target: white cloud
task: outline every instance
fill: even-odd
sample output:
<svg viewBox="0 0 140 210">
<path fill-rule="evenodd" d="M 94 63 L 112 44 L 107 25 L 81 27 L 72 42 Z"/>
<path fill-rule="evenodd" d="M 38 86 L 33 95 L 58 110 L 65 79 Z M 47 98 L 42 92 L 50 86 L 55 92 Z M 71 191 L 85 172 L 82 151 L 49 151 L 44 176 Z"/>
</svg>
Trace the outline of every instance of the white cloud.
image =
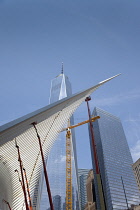
<svg viewBox="0 0 140 210">
<path fill-rule="evenodd" d="M 59 163 L 66 162 L 66 156 L 64 155 L 59 155 L 61 156 L 57 159 L 55 159 L 54 163 Z M 74 160 L 74 158 L 75 157 L 71 156 L 71 159 Z"/>
<path fill-rule="evenodd" d="M 140 140 L 138 140 L 134 146 L 130 149 L 131 151 L 132 157 L 134 162 L 140 158 Z"/>
<path fill-rule="evenodd" d="M 139 157 L 140 159 L 140 128 L 139 130 L 140 126 L 140 114 L 138 114 L 136 118 L 132 117 L 129 113 L 128 118 L 128 119 L 124 121 L 126 123 L 127 127 L 126 133 L 129 140 L 130 148 L 130 149 L 134 163 Z"/>
<path fill-rule="evenodd" d="M 125 93 L 113 96 L 114 97 L 107 97 L 99 99 L 94 99 L 94 104 L 96 104 L 96 106 L 107 106 L 114 105 L 122 103 L 127 100 L 130 100 L 140 98 L 140 90 L 135 90 Z"/>
<path fill-rule="evenodd" d="M 61 157 L 60 161 L 62 162 L 66 161 L 66 156 L 61 155 Z"/>
<path fill-rule="evenodd" d="M 66 161 L 66 156 L 62 155 L 61 154 L 59 159 L 55 159 L 54 163 L 61 163 Z"/>
<path fill-rule="evenodd" d="M 94 100 L 91 100 L 90 105 L 92 107 L 102 107 L 106 106 L 110 107 L 114 105 L 115 105 L 115 106 L 123 103 L 129 101 L 133 100 L 133 101 L 140 98 L 140 90 L 136 89 L 136 91 L 134 88 L 134 90 L 120 94 L 109 97 L 103 97 L 99 98 L 95 97 Z M 76 111 L 75 116 L 79 115 L 79 112 L 81 117 L 82 113 L 85 113 L 85 110 L 86 104 L 83 102 L 78 110 Z"/>
</svg>

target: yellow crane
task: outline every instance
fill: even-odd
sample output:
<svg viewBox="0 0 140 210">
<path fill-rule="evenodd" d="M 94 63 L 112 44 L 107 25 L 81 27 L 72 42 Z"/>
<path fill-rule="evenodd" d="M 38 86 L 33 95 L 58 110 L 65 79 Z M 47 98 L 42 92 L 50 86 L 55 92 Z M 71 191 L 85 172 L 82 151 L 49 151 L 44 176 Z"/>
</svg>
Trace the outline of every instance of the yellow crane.
<svg viewBox="0 0 140 210">
<path fill-rule="evenodd" d="M 71 159 L 72 155 L 72 150 L 71 135 L 71 131 L 70 131 L 71 129 L 79 126 L 90 122 L 94 122 L 96 120 L 100 118 L 100 116 L 95 116 L 97 117 L 92 117 L 91 119 L 81 122 L 75 125 L 71 125 L 66 128 L 63 128 L 62 131 L 66 131 L 66 210 L 72 210 L 72 157 Z M 70 122 L 67 123 L 70 124 Z"/>
</svg>

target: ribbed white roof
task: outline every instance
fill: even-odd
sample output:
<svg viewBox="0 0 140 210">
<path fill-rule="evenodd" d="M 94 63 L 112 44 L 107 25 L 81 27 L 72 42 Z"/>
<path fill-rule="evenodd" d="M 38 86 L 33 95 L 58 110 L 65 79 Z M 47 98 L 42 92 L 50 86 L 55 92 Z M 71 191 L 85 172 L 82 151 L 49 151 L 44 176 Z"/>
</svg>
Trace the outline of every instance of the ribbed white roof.
<svg viewBox="0 0 140 210">
<path fill-rule="evenodd" d="M 16 168 L 20 172 L 17 149 L 15 146 L 15 138 L 19 147 L 23 164 L 26 170 L 27 176 L 29 183 L 30 191 L 32 198 L 33 206 L 38 206 L 39 200 L 40 189 L 41 185 L 40 184 L 42 169 L 42 163 L 38 141 L 35 130 L 31 124 L 33 122 L 37 122 L 36 126 L 42 142 L 42 145 L 45 158 L 47 158 L 50 150 L 60 131 L 77 108 L 85 99 L 88 96 L 100 86 L 118 75 L 116 75 L 84 91 L 74 95 L 72 97 L 63 99 L 58 102 L 43 108 L 21 118 L 0 127 L 0 191 L 0 209 L 8 209 L 8 205 L 1 201 L 4 199 L 10 203 L 12 210 L 16 210 L 25 209 L 24 202 L 24 198 L 22 189 L 18 179 L 18 174 L 14 172 Z"/>
</svg>

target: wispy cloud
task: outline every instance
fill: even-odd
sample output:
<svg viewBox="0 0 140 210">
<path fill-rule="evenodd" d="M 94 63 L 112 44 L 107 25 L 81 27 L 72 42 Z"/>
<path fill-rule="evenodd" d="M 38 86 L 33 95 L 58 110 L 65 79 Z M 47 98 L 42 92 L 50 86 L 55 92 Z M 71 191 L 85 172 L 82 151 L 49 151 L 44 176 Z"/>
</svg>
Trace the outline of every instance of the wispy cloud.
<svg viewBox="0 0 140 210">
<path fill-rule="evenodd" d="M 140 90 L 136 89 L 133 90 L 128 92 L 124 92 L 121 94 L 115 95 L 110 97 L 106 97 L 96 98 L 95 96 L 94 100 L 91 100 L 90 105 L 92 107 L 96 107 L 94 106 L 100 107 L 101 107 L 101 108 L 106 106 L 108 107 L 121 104 L 125 102 L 132 101 L 136 100 L 140 98 Z M 75 114 L 75 116 L 76 114 L 77 116 L 80 111 L 80 116 L 82 112 L 84 113 L 86 105 L 85 103 L 82 103 L 79 109 L 78 108 Z"/>
<path fill-rule="evenodd" d="M 61 163 L 66 161 L 66 156 L 62 155 L 61 154 L 59 159 L 55 159 L 54 162 L 55 163 Z"/>
<path fill-rule="evenodd" d="M 134 162 L 140 158 L 140 140 L 138 140 L 134 146 L 130 149 L 131 151 L 132 157 Z"/>
<path fill-rule="evenodd" d="M 66 156 L 64 155 L 60 155 L 60 157 L 54 160 L 54 163 L 59 163 L 66 162 Z M 74 158 L 72 155 L 71 159 L 73 160 Z"/>
<path fill-rule="evenodd" d="M 129 138 L 130 149 L 134 163 L 139 157 L 140 159 L 140 128 L 139 130 L 140 126 L 140 113 L 138 113 L 137 117 L 134 118 L 134 117 L 129 114 L 128 117 L 129 118 L 124 121 L 126 124 L 127 128 L 126 133 Z"/>
<path fill-rule="evenodd" d="M 114 97 L 106 97 L 98 99 L 94 99 L 94 104 L 96 104 L 96 106 L 104 106 L 117 105 L 126 101 L 130 100 L 134 100 L 140 98 L 140 90 L 135 90 L 125 93 L 113 96 Z"/>
</svg>

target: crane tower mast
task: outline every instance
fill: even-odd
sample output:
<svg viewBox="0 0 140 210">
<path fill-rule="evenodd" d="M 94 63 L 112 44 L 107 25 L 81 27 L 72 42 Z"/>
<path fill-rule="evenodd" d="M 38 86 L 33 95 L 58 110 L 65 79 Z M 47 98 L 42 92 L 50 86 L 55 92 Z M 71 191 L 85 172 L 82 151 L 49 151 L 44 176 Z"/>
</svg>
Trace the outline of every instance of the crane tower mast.
<svg viewBox="0 0 140 210">
<path fill-rule="evenodd" d="M 84 121 L 75 125 L 70 125 L 70 121 L 68 122 L 69 126 L 70 127 L 64 128 L 60 131 L 66 131 L 66 210 L 72 210 L 73 203 L 72 198 L 72 137 L 70 129 L 71 131 L 71 129 L 79 126 L 90 122 L 90 121 L 93 122 L 101 117 L 98 116 L 94 117 L 93 117 L 89 120 Z"/>
<path fill-rule="evenodd" d="M 71 136 L 71 132 L 68 128 L 68 130 L 66 134 L 66 210 L 72 210 L 72 167 L 71 158 L 72 154 L 70 153 L 72 153 L 71 149 L 72 147 Z"/>
</svg>

